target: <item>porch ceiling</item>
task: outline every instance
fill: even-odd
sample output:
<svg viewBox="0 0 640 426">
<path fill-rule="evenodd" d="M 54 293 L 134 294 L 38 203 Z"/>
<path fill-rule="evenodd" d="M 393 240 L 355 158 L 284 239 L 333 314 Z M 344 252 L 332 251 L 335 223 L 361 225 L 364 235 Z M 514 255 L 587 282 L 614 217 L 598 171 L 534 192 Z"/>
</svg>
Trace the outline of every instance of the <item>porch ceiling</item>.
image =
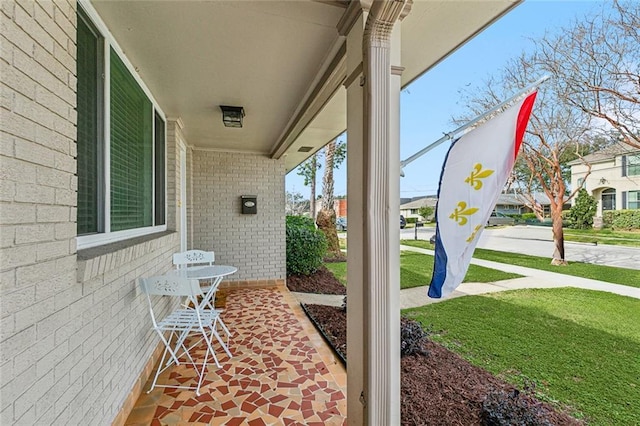
<svg viewBox="0 0 640 426">
<path fill-rule="evenodd" d="M 252 0 L 248 1 L 116 1 L 93 0 L 92 3 L 131 62 L 136 68 L 167 116 L 182 119 L 187 142 L 197 148 L 260 153 L 278 158 L 285 156 L 286 169 L 290 170 L 346 128 L 346 98 L 343 83 L 345 76 L 343 40 L 338 36 L 337 25 L 345 11 L 346 1 L 311 0 L 283 1 Z M 406 68 L 401 79 L 404 87 L 515 5 L 520 0 L 463 1 L 414 0 L 411 11 L 402 24 L 402 65 Z M 243 129 L 225 128 L 222 123 L 219 105 L 244 106 L 246 114 Z M 298 152 L 301 146 L 312 147 L 309 152 Z"/>
</svg>

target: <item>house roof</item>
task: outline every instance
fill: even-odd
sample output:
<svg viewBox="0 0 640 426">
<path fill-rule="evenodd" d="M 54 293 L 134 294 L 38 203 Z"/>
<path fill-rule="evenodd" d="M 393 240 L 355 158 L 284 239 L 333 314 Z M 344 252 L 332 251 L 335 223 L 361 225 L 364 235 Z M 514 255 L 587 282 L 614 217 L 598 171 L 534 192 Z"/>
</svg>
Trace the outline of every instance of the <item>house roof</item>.
<svg viewBox="0 0 640 426">
<path fill-rule="evenodd" d="M 611 160 L 618 156 L 634 153 L 640 153 L 640 150 L 625 143 L 618 142 L 597 152 L 584 156 L 582 160 L 578 159 L 572 161 L 567 164 L 572 165 L 576 165 L 585 163 L 597 163 Z"/>
<path fill-rule="evenodd" d="M 181 120 L 187 143 L 197 149 L 256 153 L 284 160 L 288 172 L 346 129 L 346 39 L 338 29 L 348 14 L 350 2 L 338 0 L 210 1 L 189 2 L 156 0 L 142 1 L 82 0 L 81 4 L 90 1 L 127 57 L 146 84 L 167 117 Z M 406 86 L 516 5 L 521 0 L 494 0 L 478 2 L 414 0 L 408 4 L 410 11 L 401 24 L 402 87 Z M 243 106 L 245 111 L 243 128 L 227 128 L 222 125 L 220 105 Z"/>
<path fill-rule="evenodd" d="M 424 207 L 435 207 L 437 202 L 437 198 L 424 197 L 420 199 L 409 202 L 401 205 L 400 208 L 401 210 L 418 209 Z"/>
</svg>

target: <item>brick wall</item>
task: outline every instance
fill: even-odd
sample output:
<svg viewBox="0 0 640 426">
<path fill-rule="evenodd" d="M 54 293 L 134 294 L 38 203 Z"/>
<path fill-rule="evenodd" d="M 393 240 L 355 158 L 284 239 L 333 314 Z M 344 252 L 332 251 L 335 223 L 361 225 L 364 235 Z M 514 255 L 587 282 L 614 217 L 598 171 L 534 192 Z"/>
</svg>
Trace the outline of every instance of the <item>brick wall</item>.
<svg viewBox="0 0 640 426">
<path fill-rule="evenodd" d="M 250 280 L 285 279 L 286 270 L 284 201 L 285 195 L 285 169 L 284 162 L 257 155 L 193 150 L 193 221 L 194 227 L 192 248 L 214 250 L 216 254 L 216 263 L 237 266 L 239 272 L 229 278 L 232 280 Z M 240 195 L 257 195 L 257 215 L 241 215 Z"/>
<path fill-rule="evenodd" d="M 177 233 L 150 237 L 76 253 L 76 76 L 75 52 L 76 24 L 75 0 L 41 1 L 23 0 L 19 1 L 1 0 L 0 5 L 0 74 L 2 85 L 0 102 L 0 424 L 109 424 L 116 418 L 158 343 L 151 331 L 146 299 L 137 291 L 136 278 L 163 272 L 171 267 L 171 254 L 180 247 Z"/>
</svg>

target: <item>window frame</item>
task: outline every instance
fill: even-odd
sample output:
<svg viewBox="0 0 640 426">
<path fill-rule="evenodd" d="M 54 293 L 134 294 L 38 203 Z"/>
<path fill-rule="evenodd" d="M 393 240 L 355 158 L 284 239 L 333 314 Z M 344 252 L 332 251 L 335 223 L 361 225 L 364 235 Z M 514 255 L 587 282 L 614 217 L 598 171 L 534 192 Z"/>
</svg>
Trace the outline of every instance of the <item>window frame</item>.
<svg viewBox="0 0 640 426">
<path fill-rule="evenodd" d="M 99 218 L 98 233 L 76 235 L 77 250 L 98 246 L 167 230 L 167 172 L 168 168 L 167 159 L 167 117 L 148 88 L 138 74 L 96 11 L 88 0 L 78 0 L 77 4 L 93 27 L 102 38 L 103 45 L 102 49 L 103 81 L 101 86 L 102 94 L 101 116 L 98 123 L 102 136 L 102 141 L 97 142 L 103 146 L 98 148 L 102 156 L 102 169 L 98 177 L 103 179 L 100 186 L 101 192 L 98 202 L 98 214 Z M 152 226 L 116 231 L 111 232 L 111 158 L 110 154 L 111 134 L 110 130 L 111 124 L 111 77 L 110 69 L 112 49 L 122 62 L 133 77 L 135 81 L 151 103 L 152 171 L 153 184 L 151 201 L 152 205 Z M 155 225 L 156 195 L 156 152 L 157 148 L 155 126 L 156 115 L 161 118 L 164 124 L 164 141 L 163 145 L 164 171 L 164 223 L 160 225 Z"/>
</svg>

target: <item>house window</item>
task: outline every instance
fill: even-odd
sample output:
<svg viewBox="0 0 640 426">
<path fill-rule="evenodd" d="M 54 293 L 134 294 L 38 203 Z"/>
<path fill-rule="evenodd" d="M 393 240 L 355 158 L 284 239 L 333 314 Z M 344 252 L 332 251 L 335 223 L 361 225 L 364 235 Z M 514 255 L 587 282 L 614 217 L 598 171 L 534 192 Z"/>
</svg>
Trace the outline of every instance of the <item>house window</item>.
<svg viewBox="0 0 640 426">
<path fill-rule="evenodd" d="M 584 178 L 578 178 L 577 181 L 577 185 L 578 187 L 582 187 L 582 186 L 584 182 Z"/>
<path fill-rule="evenodd" d="M 615 189 L 610 188 L 603 191 L 601 196 L 602 204 L 602 209 L 603 211 L 608 210 L 615 210 L 616 208 L 615 197 L 616 199 L 616 193 Z"/>
<path fill-rule="evenodd" d="M 94 25 L 85 12 L 79 6 L 77 33 L 77 70 L 78 88 L 77 92 L 78 128 L 77 146 L 78 194 L 78 249 L 166 229 L 165 186 L 165 123 L 161 114 L 140 81 L 133 74 L 112 43 L 104 38 L 98 30 L 102 24 Z M 104 102 L 107 93 L 109 102 Z"/>
<path fill-rule="evenodd" d="M 640 175 L 640 153 L 635 155 L 630 155 L 626 156 L 626 176 L 636 176 Z"/>
<path fill-rule="evenodd" d="M 100 207 L 99 199 L 102 195 L 103 183 L 101 179 L 103 143 L 102 125 L 103 83 L 103 56 L 102 48 L 104 41 L 95 28 L 83 13 L 79 12 L 77 28 L 77 166 L 78 188 L 77 230 L 79 235 L 101 232 L 101 221 L 99 217 Z"/>
<path fill-rule="evenodd" d="M 628 191 L 627 194 L 627 209 L 640 209 L 640 191 Z"/>
</svg>

